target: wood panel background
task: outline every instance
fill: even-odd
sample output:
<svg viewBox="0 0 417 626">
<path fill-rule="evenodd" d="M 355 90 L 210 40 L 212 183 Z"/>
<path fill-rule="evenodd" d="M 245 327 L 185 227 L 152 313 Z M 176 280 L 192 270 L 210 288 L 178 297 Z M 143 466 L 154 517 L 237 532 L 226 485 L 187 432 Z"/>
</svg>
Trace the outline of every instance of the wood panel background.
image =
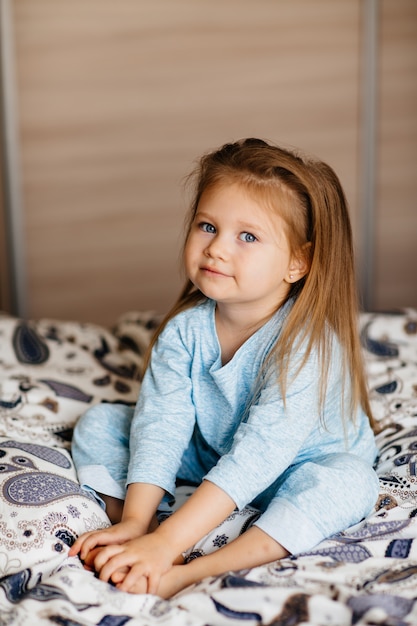
<svg viewBox="0 0 417 626">
<path fill-rule="evenodd" d="M 10 286 L 8 255 L 7 244 L 7 225 L 5 219 L 4 203 L 5 193 L 3 174 L 3 169 L 2 164 L 3 156 L 0 152 L 0 310 L 10 310 L 12 305 L 10 295 L 11 291 Z"/>
<path fill-rule="evenodd" d="M 176 295 L 180 284 L 178 258 L 186 200 L 181 182 L 202 152 L 242 136 L 257 136 L 315 153 L 332 165 L 340 177 L 351 205 L 356 240 L 361 241 L 358 195 L 361 171 L 359 160 L 361 45 L 361 0 L 198 0 L 71 0 L 14 0 L 13 8 L 23 208 L 28 317 L 43 316 L 111 324 L 119 314 L 131 309 L 166 310 Z M 410 55 L 416 48 L 416 5 L 415 0 L 383 0 L 382 117 L 376 301 L 379 306 L 417 305 L 415 270 L 409 271 L 400 262 L 392 233 L 401 232 L 403 239 L 398 244 L 407 263 L 415 255 L 415 157 L 415 116 L 411 113 L 416 97 L 408 82 L 416 69 Z"/>
<path fill-rule="evenodd" d="M 402 305 L 417 306 L 417 2 L 413 0 L 383 0 L 381 4 L 380 25 L 380 80 L 378 154 L 378 177 L 376 219 L 375 306 L 380 309 L 391 309 Z"/>
</svg>

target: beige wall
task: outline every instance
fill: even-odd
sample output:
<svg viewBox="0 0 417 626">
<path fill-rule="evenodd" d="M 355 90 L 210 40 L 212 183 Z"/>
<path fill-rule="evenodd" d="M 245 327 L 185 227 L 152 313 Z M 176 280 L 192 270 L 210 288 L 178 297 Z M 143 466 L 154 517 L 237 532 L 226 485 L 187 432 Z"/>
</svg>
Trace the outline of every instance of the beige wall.
<svg viewBox="0 0 417 626">
<path fill-rule="evenodd" d="M 111 324 L 118 315 L 130 309 L 166 310 L 176 295 L 180 282 L 177 262 L 185 203 L 181 182 L 198 155 L 226 141 L 245 136 L 258 136 L 313 152 L 331 164 L 339 174 L 351 205 L 354 230 L 359 243 L 361 223 L 358 203 L 361 169 L 359 160 L 360 128 L 361 0 L 198 0 L 35 0 L 13 0 L 24 229 L 28 315 L 76 319 Z M 416 8 L 415 0 L 384 0 L 383 23 L 381 134 L 379 184 L 376 305 L 380 307 L 417 305 L 416 280 L 407 266 L 416 261 L 415 158 L 415 84 L 410 88 L 410 76 L 415 78 Z M 392 233 L 403 235 L 394 246 Z M 399 247 L 406 263 L 400 262 Z"/>
<path fill-rule="evenodd" d="M 417 306 L 417 2 L 413 0 L 384 0 L 381 4 L 381 23 L 380 82 L 378 152 L 376 226 L 376 259 L 375 304 L 382 309 L 405 305 Z"/>
<path fill-rule="evenodd" d="M 12 306 L 10 293 L 9 272 L 7 249 L 7 238 L 6 236 L 7 228 L 5 220 L 4 204 L 5 200 L 5 192 L 3 178 L 2 156 L 0 153 L 0 310 L 10 310 L 11 306 Z"/>
</svg>

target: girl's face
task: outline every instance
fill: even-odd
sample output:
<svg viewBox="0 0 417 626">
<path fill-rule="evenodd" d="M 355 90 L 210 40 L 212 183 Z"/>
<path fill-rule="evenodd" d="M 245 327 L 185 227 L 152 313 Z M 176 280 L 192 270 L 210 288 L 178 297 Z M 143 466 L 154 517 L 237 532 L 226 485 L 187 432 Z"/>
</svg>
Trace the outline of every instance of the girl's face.
<svg viewBox="0 0 417 626">
<path fill-rule="evenodd" d="M 259 311 L 259 316 L 270 315 L 284 301 L 287 296 L 291 283 L 301 277 L 292 269 L 291 257 L 283 220 L 256 202 L 243 186 L 235 183 L 227 186 L 217 186 L 203 193 L 184 249 L 184 260 L 187 276 L 204 295 L 224 305 L 239 305 Z"/>
</svg>

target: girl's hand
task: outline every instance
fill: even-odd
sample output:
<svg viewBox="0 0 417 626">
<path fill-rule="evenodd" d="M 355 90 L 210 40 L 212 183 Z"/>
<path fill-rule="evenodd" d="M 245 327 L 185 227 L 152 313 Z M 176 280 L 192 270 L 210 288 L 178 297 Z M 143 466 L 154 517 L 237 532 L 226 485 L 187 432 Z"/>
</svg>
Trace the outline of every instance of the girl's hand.
<svg viewBox="0 0 417 626">
<path fill-rule="evenodd" d="M 99 578 L 104 581 L 113 581 L 120 590 L 133 593 L 138 593 L 140 589 L 142 593 L 156 594 L 162 575 L 169 570 L 177 555 L 173 554 L 169 544 L 164 537 L 159 536 L 157 531 L 126 542 L 121 545 L 108 545 L 99 550 L 94 559 L 93 563 L 95 571 L 99 573 Z"/>
<path fill-rule="evenodd" d="M 92 565 L 92 558 L 90 554 L 95 548 L 123 543 L 137 537 L 142 535 L 146 530 L 141 528 L 136 520 L 131 519 L 123 521 L 108 528 L 100 530 L 87 532 L 79 537 L 70 549 L 69 556 L 76 556 L 78 553 L 82 562 L 87 561 L 89 570 Z"/>
</svg>

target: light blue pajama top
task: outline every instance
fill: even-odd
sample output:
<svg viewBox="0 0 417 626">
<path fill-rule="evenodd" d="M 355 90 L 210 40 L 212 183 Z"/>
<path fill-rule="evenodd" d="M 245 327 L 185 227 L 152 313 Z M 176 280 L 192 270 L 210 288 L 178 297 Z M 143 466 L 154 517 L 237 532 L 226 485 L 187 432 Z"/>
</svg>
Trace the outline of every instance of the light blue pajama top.
<svg viewBox="0 0 417 626">
<path fill-rule="evenodd" d="M 350 452 L 372 466 L 377 452 L 373 434 L 366 416 L 359 408 L 354 423 L 347 418 L 342 421 L 342 358 L 338 341 L 334 341 L 326 396 L 321 420 L 318 406 L 320 369 L 316 351 L 312 352 L 301 372 L 287 387 L 285 407 L 273 367 L 264 380 L 260 391 L 251 404 L 252 395 L 263 362 L 274 343 L 292 303 L 288 302 L 262 327 L 246 341 L 227 364 L 223 365 L 215 325 L 215 301 L 207 300 L 198 306 L 180 313 L 167 324 L 153 350 L 151 362 L 145 374 L 131 427 L 129 464 L 127 484 L 140 482 L 156 484 L 173 495 L 177 477 L 198 483 L 205 478 L 224 490 L 240 508 L 250 503 L 290 467 L 309 460 L 317 460 L 329 454 Z M 345 384 L 345 410 L 349 408 L 349 385 Z M 293 368 L 303 356 L 301 352 L 294 355 Z"/>
</svg>

